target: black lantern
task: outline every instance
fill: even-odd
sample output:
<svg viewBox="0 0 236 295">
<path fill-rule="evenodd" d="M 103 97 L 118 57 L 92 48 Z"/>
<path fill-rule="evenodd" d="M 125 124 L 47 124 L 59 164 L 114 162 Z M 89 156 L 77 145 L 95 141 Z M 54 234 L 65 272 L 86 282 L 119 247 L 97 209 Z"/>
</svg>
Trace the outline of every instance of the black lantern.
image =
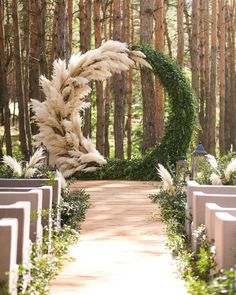
<svg viewBox="0 0 236 295">
<path fill-rule="evenodd" d="M 207 152 L 201 142 L 200 141 L 198 145 L 195 149 L 192 154 L 192 179 L 195 179 L 200 171 L 199 170 L 201 162 L 201 161 L 205 160 L 205 156 L 207 153 Z"/>
<path fill-rule="evenodd" d="M 43 150 L 42 151 L 42 155 L 43 154 L 45 161 L 44 159 L 45 163 L 44 161 L 45 164 L 44 164 L 47 168 L 49 165 L 49 153 L 47 148 L 43 143 L 42 141 L 39 147 L 39 149 Z"/>
<path fill-rule="evenodd" d="M 176 162 L 176 175 L 179 180 L 185 180 L 186 175 L 188 171 L 188 163 L 184 156 L 181 156 L 179 160 L 177 161 Z"/>
</svg>

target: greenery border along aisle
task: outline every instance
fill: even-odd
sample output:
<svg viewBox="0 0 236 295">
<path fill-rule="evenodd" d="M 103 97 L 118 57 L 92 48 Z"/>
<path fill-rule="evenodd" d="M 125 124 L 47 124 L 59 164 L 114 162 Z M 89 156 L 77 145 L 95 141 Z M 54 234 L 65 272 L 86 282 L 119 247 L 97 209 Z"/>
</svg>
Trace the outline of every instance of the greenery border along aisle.
<svg viewBox="0 0 236 295">
<path fill-rule="evenodd" d="M 185 184 L 174 179 L 174 194 L 162 187 L 157 194 L 149 196 L 151 200 L 159 205 L 159 209 L 160 215 L 166 226 L 166 231 L 168 235 L 168 240 L 167 245 L 176 259 L 179 276 L 186 281 L 186 286 L 189 294 L 198 295 L 216 295 L 225 294 L 232 295 L 236 294 L 235 269 L 223 270 L 216 272 L 215 267 L 214 253 L 215 249 L 208 241 L 206 237 L 205 227 L 202 225 L 192 234 L 196 240 L 198 250 L 196 253 L 191 251 L 191 242 L 185 232 L 185 211 L 186 201 Z"/>
<path fill-rule="evenodd" d="M 95 179 L 121 179 L 144 180 L 153 180 L 157 178 L 156 169 L 157 164 L 161 163 L 167 166 L 167 164 L 173 164 L 182 156 L 186 155 L 191 141 L 194 128 L 194 123 L 196 122 L 195 103 L 195 98 L 189 81 L 186 77 L 183 71 L 174 60 L 147 45 L 134 45 L 130 48 L 133 50 L 140 50 L 146 55 L 146 59 L 151 65 L 154 74 L 159 77 L 160 81 L 168 95 L 169 101 L 169 116 L 166 124 L 163 138 L 160 144 L 155 147 L 150 151 L 141 159 L 137 159 L 126 161 L 116 160 L 108 161 L 108 163 L 100 169 L 93 173 L 77 173 L 76 177 L 80 178 Z"/>
<path fill-rule="evenodd" d="M 47 228 L 44 228 L 44 233 L 42 245 L 42 249 L 39 250 L 37 245 L 33 243 L 33 249 L 30 263 L 24 266 L 20 264 L 19 268 L 18 293 L 20 295 L 38 295 L 36 294 L 44 295 L 49 294 L 49 283 L 58 273 L 59 269 L 63 266 L 63 262 L 69 258 L 68 253 L 69 247 L 77 242 L 79 238 L 79 233 L 81 222 L 85 220 L 86 211 L 89 207 L 89 195 L 82 190 L 76 191 L 70 191 L 68 187 L 62 190 L 62 201 L 59 208 L 61 219 L 61 227 L 58 227 L 54 219 L 50 242 L 50 251 L 48 251 L 49 243 L 47 232 Z M 21 279 L 26 276 L 30 282 L 25 286 L 24 281 Z M 0 294 L 1 292 L 1 283 L 0 285 Z M 58 212 L 56 208 L 54 212 Z"/>
</svg>

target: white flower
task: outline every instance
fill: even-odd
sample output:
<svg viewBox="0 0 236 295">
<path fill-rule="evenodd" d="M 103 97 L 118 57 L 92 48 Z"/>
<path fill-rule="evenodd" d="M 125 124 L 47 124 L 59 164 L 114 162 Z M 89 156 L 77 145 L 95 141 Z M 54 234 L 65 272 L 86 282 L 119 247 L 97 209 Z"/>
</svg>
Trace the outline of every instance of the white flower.
<svg viewBox="0 0 236 295">
<path fill-rule="evenodd" d="M 232 173 L 235 171 L 236 171 L 236 159 L 232 159 L 226 168 L 224 172 L 225 177 L 226 181 L 229 181 Z"/>
<path fill-rule="evenodd" d="M 208 154 L 205 156 L 207 160 L 213 169 L 217 169 L 218 165 L 216 158 L 212 155 L 210 154 Z"/>
<path fill-rule="evenodd" d="M 4 155 L 3 158 L 3 162 L 12 169 L 13 172 L 19 176 L 23 175 L 22 174 L 22 169 L 20 163 L 15 159 L 10 156 L 8 156 Z"/>
<path fill-rule="evenodd" d="M 213 186 L 214 185 L 222 185 L 222 180 L 221 182 L 220 176 L 215 173 L 212 173 L 210 176 L 210 180 Z"/>
<path fill-rule="evenodd" d="M 158 164 L 157 172 L 161 179 L 163 184 L 162 183 L 163 189 L 168 191 L 172 194 L 174 193 L 174 189 L 173 180 L 170 173 L 168 171 L 162 164 Z"/>
</svg>

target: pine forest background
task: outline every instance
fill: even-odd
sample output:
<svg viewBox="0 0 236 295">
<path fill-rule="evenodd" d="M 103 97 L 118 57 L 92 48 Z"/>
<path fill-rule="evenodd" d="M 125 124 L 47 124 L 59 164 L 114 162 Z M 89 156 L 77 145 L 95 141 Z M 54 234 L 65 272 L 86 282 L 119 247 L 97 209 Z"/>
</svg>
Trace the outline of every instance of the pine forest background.
<svg viewBox="0 0 236 295">
<path fill-rule="evenodd" d="M 39 75 L 50 77 L 52 73 L 52 64 L 55 59 L 59 58 L 68 60 L 73 52 L 84 52 L 99 46 L 106 40 L 112 39 L 129 43 L 147 43 L 176 59 L 177 63 L 182 67 L 191 81 L 197 100 L 196 107 L 200 116 L 196 125 L 196 139 L 201 140 L 209 153 L 222 155 L 231 150 L 236 151 L 236 72 L 235 63 L 236 45 L 235 41 L 236 17 L 236 0 L 92 0 L 0 0 L 0 154 L 11 155 L 18 148 L 26 159 L 32 152 L 32 139 L 38 128 L 31 119 L 32 115 L 29 104 L 31 98 L 44 100 L 39 83 Z M 91 104 L 91 108 L 83 113 L 83 131 L 85 135 L 91 137 L 102 156 L 122 159 L 138 157 L 161 140 L 165 121 L 168 117 L 168 98 L 158 80 L 149 70 L 131 70 L 127 73 L 116 75 L 105 82 L 97 82 L 92 85 L 93 92 L 87 99 Z"/>
</svg>

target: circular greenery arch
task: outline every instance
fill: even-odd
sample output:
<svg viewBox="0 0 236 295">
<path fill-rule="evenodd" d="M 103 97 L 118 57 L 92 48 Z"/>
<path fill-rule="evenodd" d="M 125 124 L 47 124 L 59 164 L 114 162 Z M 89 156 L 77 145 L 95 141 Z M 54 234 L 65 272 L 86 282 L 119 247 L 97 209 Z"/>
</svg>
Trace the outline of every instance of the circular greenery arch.
<svg viewBox="0 0 236 295">
<path fill-rule="evenodd" d="M 87 176 L 87 178 L 112 179 L 129 179 L 150 180 L 157 179 L 156 167 L 158 163 L 162 163 L 164 165 L 174 164 L 179 158 L 187 153 L 192 137 L 196 115 L 195 110 L 195 98 L 189 81 L 182 70 L 173 59 L 154 49 L 147 45 L 134 45 L 130 48 L 133 50 L 141 50 L 145 55 L 147 61 L 151 64 L 153 73 L 158 77 L 168 96 L 169 106 L 168 119 L 166 123 L 163 137 L 161 143 L 146 153 L 142 159 L 128 160 L 114 160 L 108 161 L 108 164 L 104 166 L 96 172 Z"/>
</svg>

